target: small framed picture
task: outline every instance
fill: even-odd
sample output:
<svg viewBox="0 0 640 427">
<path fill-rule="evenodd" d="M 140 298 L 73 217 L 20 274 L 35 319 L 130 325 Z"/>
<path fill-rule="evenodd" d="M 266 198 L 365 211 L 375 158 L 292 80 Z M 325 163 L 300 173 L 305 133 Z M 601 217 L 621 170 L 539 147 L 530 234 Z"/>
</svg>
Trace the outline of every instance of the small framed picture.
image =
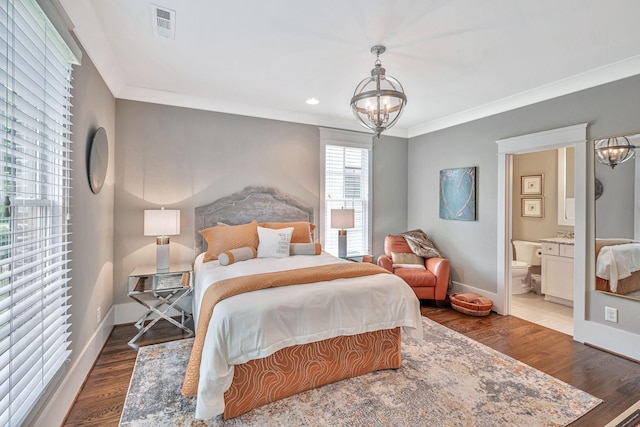
<svg viewBox="0 0 640 427">
<path fill-rule="evenodd" d="M 542 218 L 544 213 L 543 198 L 527 198 L 522 200 L 522 207 L 521 216 L 524 217 Z"/>
<path fill-rule="evenodd" d="M 531 175 L 527 176 L 521 176 L 521 195 L 542 195 L 543 181 L 543 175 Z"/>
</svg>

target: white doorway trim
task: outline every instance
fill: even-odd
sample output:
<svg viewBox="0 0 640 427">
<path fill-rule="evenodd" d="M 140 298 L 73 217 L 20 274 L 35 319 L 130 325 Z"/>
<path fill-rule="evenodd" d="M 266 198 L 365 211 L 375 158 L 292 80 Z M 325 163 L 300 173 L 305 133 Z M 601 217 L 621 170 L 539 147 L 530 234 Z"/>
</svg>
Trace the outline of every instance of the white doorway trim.
<svg viewBox="0 0 640 427">
<path fill-rule="evenodd" d="M 586 136 L 587 122 L 576 125 L 530 134 L 498 140 L 498 154 L 497 243 L 497 299 L 495 308 L 498 313 L 506 315 L 511 313 L 511 302 L 509 286 L 509 280 L 511 273 L 512 207 L 512 177 L 513 155 L 559 148 L 570 146 L 575 146 L 575 179 L 576 215 L 574 231 L 575 237 L 574 270 L 574 326 L 577 319 L 585 320 L 585 296 L 587 247 L 586 243 L 587 233 L 587 211 L 586 207 L 587 193 L 587 140 Z"/>
</svg>

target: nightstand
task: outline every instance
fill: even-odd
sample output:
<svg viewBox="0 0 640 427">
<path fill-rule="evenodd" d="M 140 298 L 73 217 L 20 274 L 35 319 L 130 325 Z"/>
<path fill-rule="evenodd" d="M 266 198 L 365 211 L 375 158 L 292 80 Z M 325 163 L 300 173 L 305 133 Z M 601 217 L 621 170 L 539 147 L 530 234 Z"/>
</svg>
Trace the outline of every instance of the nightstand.
<svg viewBox="0 0 640 427">
<path fill-rule="evenodd" d="M 137 267 L 129 276 L 128 296 L 146 308 L 147 312 L 141 316 L 135 324 L 139 331 L 127 344 L 137 349 L 135 341 L 155 325 L 160 319 L 164 319 L 181 329 L 190 337 L 194 335 L 193 331 L 184 324 L 193 317 L 189 297 L 193 291 L 192 282 L 193 269 L 190 264 L 171 265 L 168 271 L 158 272 L 154 266 Z M 177 311 L 181 314 L 180 322 L 171 317 L 171 313 Z M 158 316 L 145 325 L 146 320 L 153 314 Z"/>
</svg>

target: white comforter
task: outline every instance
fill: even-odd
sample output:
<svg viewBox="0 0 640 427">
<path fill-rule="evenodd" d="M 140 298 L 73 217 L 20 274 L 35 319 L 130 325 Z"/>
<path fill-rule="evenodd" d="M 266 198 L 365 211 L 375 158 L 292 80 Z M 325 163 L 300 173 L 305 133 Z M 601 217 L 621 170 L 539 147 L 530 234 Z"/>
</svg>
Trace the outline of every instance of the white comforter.
<svg viewBox="0 0 640 427">
<path fill-rule="evenodd" d="M 266 289 L 238 295 L 219 302 L 215 307 L 203 348 L 195 418 L 204 419 L 213 418 L 224 411 L 223 393 L 230 387 L 234 369 L 233 365 L 268 356 L 285 347 L 313 342 L 343 335 L 352 335 L 403 326 L 405 332 L 420 340 L 422 336 L 419 302 L 411 288 L 400 278 L 391 274 L 381 274 L 372 276 Z M 318 256 L 294 256 L 280 259 L 268 258 L 238 262 L 229 266 L 220 266 L 217 261 L 201 263 L 202 254 L 196 259 L 195 274 L 194 313 L 198 313 L 202 297 L 207 287 L 220 280 L 236 276 L 347 262 L 324 253 Z"/>
<path fill-rule="evenodd" d="M 603 246 L 598 255 L 596 263 L 596 276 L 609 281 L 609 286 L 612 292 L 616 292 L 618 281 L 628 277 L 634 272 L 640 270 L 640 244 L 636 243 L 628 243 L 619 245 Z"/>
</svg>

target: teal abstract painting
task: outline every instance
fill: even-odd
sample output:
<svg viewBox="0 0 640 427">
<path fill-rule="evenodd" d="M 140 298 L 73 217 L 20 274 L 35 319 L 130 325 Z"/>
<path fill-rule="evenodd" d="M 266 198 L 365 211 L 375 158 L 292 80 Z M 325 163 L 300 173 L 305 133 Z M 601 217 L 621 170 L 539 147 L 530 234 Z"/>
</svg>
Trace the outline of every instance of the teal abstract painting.
<svg viewBox="0 0 640 427">
<path fill-rule="evenodd" d="M 439 215 L 441 219 L 473 221 L 476 219 L 476 167 L 466 167 L 468 168 L 445 169 L 440 171 L 440 198 Z"/>
</svg>

